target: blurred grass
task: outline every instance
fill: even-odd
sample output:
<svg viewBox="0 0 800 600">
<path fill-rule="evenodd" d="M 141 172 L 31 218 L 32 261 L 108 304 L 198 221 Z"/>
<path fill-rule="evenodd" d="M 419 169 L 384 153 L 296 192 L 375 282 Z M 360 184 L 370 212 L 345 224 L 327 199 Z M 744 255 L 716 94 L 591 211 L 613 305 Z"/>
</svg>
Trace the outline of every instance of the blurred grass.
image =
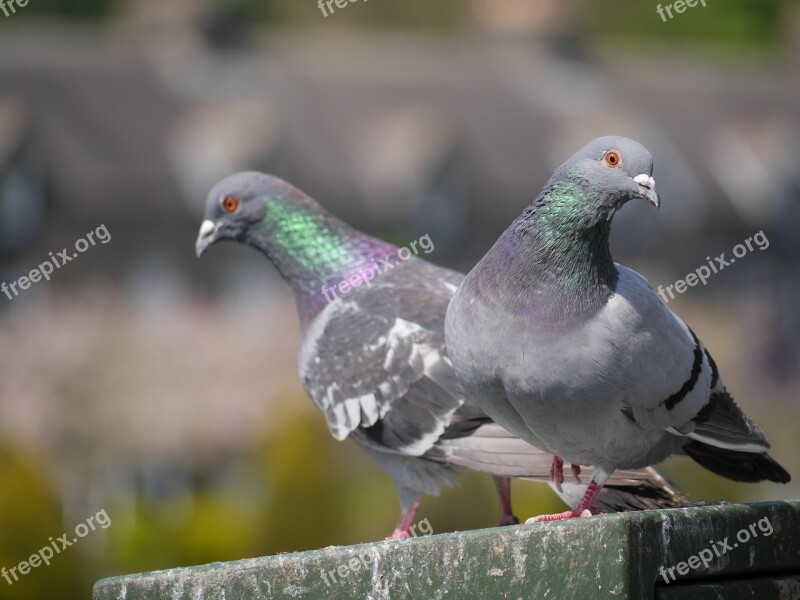
<svg viewBox="0 0 800 600">
<path fill-rule="evenodd" d="M 111 527 L 93 533 L 55 557 L 51 566 L 35 569 L 8 590 L 0 579 L 0 599 L 87 598 L 92 584 L 99 577 L 259 556 L 381 539 L 391 533 L 400 506 L 388 478 L 351 442 L 340 444 L 331 438 L 320 416 L 299 413 L 245 456 L 236 460 L 238 474 L 220 485 L 194 488 L 153 501 L 140 493 L 121 493 L 105 509 L 111 519 Z M 47 479 L 48 467 L 20 448 L 3 450 L 0 466 L 0 566 L 12 567 L 73 526 L 63 524 L 54 485 Z M 428 519 L 435 533 L 496 525 L 498 508 L 493 485 L 487 476 L 471 474 L 463 478 L 461 488 L 443 490 L 441 498 L 425 500 L 416 520 Z M 561 505 L 545 486 L 521 482 L 515 486 L 514 495 L 520 515 L 554 510 Z"/>
<path fill-rule="evenodd" d="M 657 4 L 672 5 L 667 0 L 644 2 L 637 0 L 622 0 L 609 4 L 580 0 L 574 3 L 571 13 L 575 15 L 574 25 L 589 35 L 631 39 L 649 43 L 660 40 L 695 40 L 708 44 L 773 46 L 782 40 L 782 19 L 792 7 L 798 6 L 798 0 L 725 0 L 724 4 L 715 0 L 707 0 L 707 6 L 697 5 L 665 22 L 656 12 Z M 335 11 L 335 18 L 324 18 L 314 0 L 217 0 L 210 5 L 209 17 L 224 23 L 235 23 L 247 27 L 263 25 L 293 26 L 310 25 L 449 31 L 466 28 L 472 24 L 470 3 L 464 0 L 374 0 L 368 4 L 361 0 Z M 117 14 L 126 4 L 121 0 L 36 0 L 14 17 L 19 19 L 42 17 L 61 19 L 79 19 L 102 20 Z"/>
<path fill-rule="evenodd" d="M 27 560 L 41 548 L 50 544 L 50 538 L 55 539 L 66 531 L 72 531 L 62 521 L 60 503 L 55 487 L 47 475 L 49 471 L 45 462 L 39 459 L 32 450 L 2 446 L 0 450 L 0 540 L 0 566 L 8 570 Z M 86 576 L 91 576 L 86 569 L 86 562 L 79 552 L 69 548 L 61 553 L 55 555 L 49 566 L 43 564 L 24 575 L 18 573 L 18 582 L 9 574 L 12 584 L 0 577 L 0 598 L 7 600 L 41 600 L 45 598 L 77 598 L 85 592 Z"/>
<path fill-rule="evenodd" d="M 665 22 L 657 12 L 657 5 L 670 6 L 675 0 L 662 0 L 647 2 L 636 0 L 620 0 L 599 10 L 599 5 L 585 4 L 585 9 L 580 14 L 587 30 L 598 35 L 629 38 L 649 43 L 661 40 L 694 40 L 709 44 L 741 44 L 771 46 L 778 44 L 782 39 L 782 18 L 790 6 L 797 6 L 797 0 L 725 0 L 724 4 L 716 0 L 706 0 L 706 8 L 699 3 L 681 14 L 672 11 L 673 17 Z"/>
</svg>

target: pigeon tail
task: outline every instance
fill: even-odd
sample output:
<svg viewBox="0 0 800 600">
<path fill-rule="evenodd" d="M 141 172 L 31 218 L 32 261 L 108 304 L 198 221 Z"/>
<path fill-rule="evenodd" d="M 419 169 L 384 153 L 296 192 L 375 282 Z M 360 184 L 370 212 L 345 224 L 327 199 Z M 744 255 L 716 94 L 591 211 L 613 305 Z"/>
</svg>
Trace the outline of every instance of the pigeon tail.
<svg viewBox="0 0 800 600">
<path fill-rule="evenodd" d="M 698 463 L 712 471 L 735 481 L 746 482 L 758 482 L 766 480 L 782 483 L 790 482 L 790 474 L 766 453 L 771 448 L 763 433 L 753 421 L 742 412 L 725 388 L 711 394 L 709 402 L 691 421 L 693 429 L 686 434 L 689 439 L 683 446 L 683 451 Z"/>
<path fill-rule="evenodd" d="M 789 473 L 778 463 L 766 453 L 752 453 L 720 448 L 693 440 L 683 445 L 683 449 L 689 457 L 704 467 L 718 474 L 735 481 L 753 483 L 767 480 L 779 483 L 788 483 L 791 478 Z"/>
<path fill-rule="evenodd" d="M 595 502 L 595 507 L 612 512 L 621 512 L 635 510 L 658 510 L 689 505 L 689 498 L 652 468 L 637 470 L 633 473 L 644 476 L 639 482 L 629 485 L 606 484 Z M 621 474 L 617 472 L 611 477 L 617 477 Z"/>
<path fill-rule="evenodd" d="M 691 429 L 685 435 L 695 441 L 716 447 L 741 452 L 749 452 L 759 454 L 763 454 L 770 450 L 770 446 L 762 431 L 738 406 L 724 387 L 722 390 L 711 393 L 709 401 L 690 422 Z"/>
<path fill-rule="evenodd" d="M 468 419 L 463 425 L 462 437 L 443 438 L 425 457 L 432 460 L 498 476 L 511 476 L 529 480 L 549 483 L 566 504 L 572 505 L 577 503 L 585 493 L 586 485 L 565 480 L 560 492 L 551 480 L 552 456 L 537 449 L 496 424 L 484 422 L 476 427 L 467 427 Z M 599 494 L 594 504 L 596 508 L 610 512 L 672 508 L 688 504 L 688 498 L 651 468 L 632 470 L 618 470 L 614 472 Z M 585 468 L 586 475 L 590 477 L 594 471 Z"/>
</svg>

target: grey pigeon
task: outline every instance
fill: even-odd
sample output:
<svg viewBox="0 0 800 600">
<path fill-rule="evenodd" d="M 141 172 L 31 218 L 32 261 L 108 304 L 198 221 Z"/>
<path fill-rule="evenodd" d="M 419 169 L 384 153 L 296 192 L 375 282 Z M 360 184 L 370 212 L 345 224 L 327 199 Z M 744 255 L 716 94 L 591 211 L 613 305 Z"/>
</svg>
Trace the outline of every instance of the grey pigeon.
<svg viewBox="0 0 800 600">
<path fill-rule="evenodd" d="M 621 137 L 602 137 L 587 144 L 556 171 L 539 195 L 512 224 L 464 280 L 449 305 L 446 321 L 448 352 L 463 387 L 496 423 L 542 450 L 555 455 L 554 472 L 560 471 L 562 461 L 593 466 L 593 477 L 581 501 L 570 511 L 537 519 L 550 520 L 586 515 L 605 482 L 617 469 L 636 469 L 657 463 L 674 454 L 685 454 L 713 472 L 740 482 L 789 482 L 790 475 L 766 453 L 771 449 L 761 430 L 739 409 L 725 387 L 713 359 L 696 335 L 665 305 L 641 275 L 613 261 L 608 247 L 613 214 L 629 200 L 642 197 L 658 208 L 651 155 L 640 143 Z"/>
<path fill-rule="evenodd" d="M 294 294 L 303 333 L 297 368 L 305 390 L 326 418 L 331 433 L 338 441 L 350 437 L 388 473 L 398 492 L 403 510 L 392 538 L 401 538 L 407 533 L 422 495 L 438 494 L 439 484 L 454 484 L 455 467 L 464 467 L 494 475 L 501 501 L 501 523 L 516 523 L 511 510 L 508 475 L 549 481 L 552 458 L 494 424 L 460 387 L 445 349 L 444 320 L 447 306 L 463 275 L 412 256 L 400 255 L 397 247 L 357 231 L 328 213 L 306 194 L 277 178 L 252 171 L 225 178 L 211 190 L 196 247 L 198 256 L 218 240 L 233 240 L 256 247 L 270 259 Z M 667 506 L 683 503 L 685 499 L 652 469 L 619 473 L 611 482 L 615 487 L 600 497 L 600 504 L 606 511 Z M 574 483 L 563 488 L 562 497 L 571 503 L 582 494 L 582 487 Z M 350 281 L 353 289 L 341 292 L 342 281 Z"/>
</svg>

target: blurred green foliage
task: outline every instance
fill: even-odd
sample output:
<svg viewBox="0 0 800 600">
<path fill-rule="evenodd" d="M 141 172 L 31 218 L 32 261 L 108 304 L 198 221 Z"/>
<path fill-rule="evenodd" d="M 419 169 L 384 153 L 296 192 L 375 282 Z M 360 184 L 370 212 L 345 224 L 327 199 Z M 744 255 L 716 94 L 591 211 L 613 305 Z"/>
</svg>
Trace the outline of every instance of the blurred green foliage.
<svg viewBox="0 0 800 600">
<path fill-rule="evenodd" d="M 110 16 L 114 7 L 118 4 L 117 0 L 37 0 L 29 2 L 25 9 L 19 11 L 20 18 L 41 15 L 52 17 L 68 19 L 98 19 Z"/>
<path fill-rule="evenodd" d="M 214 475 L 196 479 L 193 487 L 155 499 L 146 497 L 136 489 L 120 489 L 111 494 L 105 508 L 112 524 L 106 529 L 99 529 L 55 557 L 50 566 L 40 566 L 10 587 L 0 578 L 0 598 L 7 600 L 75 599 L 88 597 L 95 580 L 108 576 L 237 559 L 382 539 L 390 533 L 399 514 L 399 503 L 391 483 L 384 473 L 351 442 L 339 443 L 330 436 L 321 417 L 310 411 L 291 416 L 278 428 L 269 428 L 269 434 L 245 456 L 234 458 L 234 467 L 221 478 Z M 75 525 L 62 523 L 60 504 L 45 463 L 28 452 L 19 449 L 0 452 L 0 566 L 13 567 L 65 531 L 71 532 Z M 499 507 L 490 477 L 472 474 L 463 477 L 460 488 L 443 490 L 441 497 L 424 501 L 416 522 L 427 519 L 434 533 L 495 526 Z M 520 516 L 563 509 L 558 499 L 545 485 L 520 482 L 514 484 L 515 507 Z"/>
<path fill-rule="evenodd" d="M 739 42 L 771 45 L 781 40 L 782 16 L 787 12 L 789 7 L 798 4 L 797 0 L 708 0 L 704 8 L 700 3 L 680 14 L 672 11 L 673 17 L 665 22 L 657 11 L 657 5 L 670 6 L 676 0 L 618 0 L 612 4 L 600 8 L 600 4 L 585 2 L 586 10 L 580 12 L 587 28 L 593 33 L 652 41 L 681 38 L 697 40 L 706 43 L 735 43 Z"/>
<path fill-rule="evenodd" d="M 619 0 L 610 4 L 580 0 L 574 10 L 576 25 L 589 34 L 615 37 L 653 40 L 683 38 L 712 43 L 744 43 L 770 45 L 781 39 L 782 17 L 791 6 L 797 6 L 799 0 L 707 0 L 708 7 L 697 6 L 665 22 L 656 12 L 657 4 L 670 5 L 675 0 Z M 367 3 L 362 0 L 335 10 L 335 14 L 324 18 L 315 0 L 215 0 L 212 18 L 224 23 L 244 25 L 296 25 L 377 27 L 451 31 L 470 24 L 470 6 L 466 0 L 373 0 Z M 58 18 L 104 19 L 112 15 L 124 4 L 123 0 L 36 0 L 19 13 L 27 17 L 42 15 Z"/>
<path fill-rule="evenodd" d="M 140 486 L 128 484 L 102 493 L 104 505 L 91 510 L 105 509 L 112 523 L 57 555 L 49 567 L 41 566 L 10 587 L 0 578 L 0 600 L 76 599 L 89 597 L 92 583 L 101 577 L 191 565 L 378 540 L 389 534 L 399 514 L 399 503 L 388 477 L 351 441 L 339 443 L 330 436 L 323 419 L 298 394 L 288 394 L 285 405 L 299 408 L 285 411 L 279 423 L 264 423 L 261 441 L 220 465 L 196 466 L 190 484 L 157 496 L 144 493 Z M 46 462 L 27 449 L 0 450 L 0 568 L 16 565 L 63 532 L 73 530 L 75 523 L 63 523 L 60 500 Z M 461 487 L 444 489 L 439 498 L 425 498 L 416 521 L 427 519 L 434 533 L 496 526 L 499 505 L 490 477 L 472 473 L 461 478 Z M 685 459 L 676 459 L 664 470 L 681 486 L 710 501 L 722 497 L 735 502 L 747 489 L 712 475 Z M 516 480 L 513 484 L 514 509 L 519 518 L 563 509 L 563 505 L 546 485 Z"/>
<path fill-rule="evenodd" d="M 22 561 L 26 561 L 41 548 L 66 531 L 71 531 L 63 522 L 61 516 L 61 506 L 54 487 L 47 477 L 48 471 L 44 462 L 37 459 L 31 452 L 3 447 L 0 451 L 0 558 L 0 566 L 8 571 Z M 0 578 L 0 597 L 4 600 L 41 600 L 47 598 L 79 598 L 87 590 L 81 589 L 82 573 L 79 566 L 83 557 L 80 549 L 76 546 L 54 556 L 49 566 L 41 564 L 15 581 L 13 575 L 8 575 L 13 583 L 9 584 L 4 578 Z"/>
<path fill-rule="evenodd" d="M 216 10 L 223 16 L 242 16 L 246 21 L 270 24 L 297 24 L 375 26 L 382 26 L 394 28 L 451 29 L 464 22 L 465 3 L 461 0 L 438 0 L 434 2 L 423 0 L 373 0 L 367 3 L 363 0 L 358 0 L 344 8 L 335 8 L 335 14 L 324 17 L 315 0 L 289 1 L 237 0 L 215 2 Z"/>
</svg>

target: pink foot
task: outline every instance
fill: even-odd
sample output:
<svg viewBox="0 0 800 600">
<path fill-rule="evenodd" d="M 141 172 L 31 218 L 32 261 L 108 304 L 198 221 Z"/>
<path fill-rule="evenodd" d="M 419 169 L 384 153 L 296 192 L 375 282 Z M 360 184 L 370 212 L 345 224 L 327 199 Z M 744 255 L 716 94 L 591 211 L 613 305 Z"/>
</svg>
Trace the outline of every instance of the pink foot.
<svg viewBox="0 0 800 600">
<path fill-rule="evenodd" d="M 540 522 L 545 522 L 592 516 L 591 507 L 601 487 L 593 478 L 579 504 L 574 509 L 560 513 L 536 516 L 527 520 L 525 524 L 530 524 Z"/>
<path fill-rule="evenodd" d="M 529 524 L 541 522 L 546 522 L 560 520 L 565 520 L 575 518 L 579 518 L 592 516 L 592 512 L 587 509 L 577 513 L 577 508 L 573 510 L 567 511 L 560 513 L 541 515 L 527 519 L 525 524 Z"/>
<path fill-rule="evenodd" d="M 571 468 L 572 474 L 576 483 L 580 484 L 582 482 L 580 477 L 581 469 L 580 465 L 572 464 L 571 463 Z"/>
<path fill-rule="evenodd" d="M 556 456 L 554 456 L 550 472 L 550 477 L 559 492 L 563 492 L 562 485 L 564 481 L 563 472 L 563 460 Z"/>
</svg>

